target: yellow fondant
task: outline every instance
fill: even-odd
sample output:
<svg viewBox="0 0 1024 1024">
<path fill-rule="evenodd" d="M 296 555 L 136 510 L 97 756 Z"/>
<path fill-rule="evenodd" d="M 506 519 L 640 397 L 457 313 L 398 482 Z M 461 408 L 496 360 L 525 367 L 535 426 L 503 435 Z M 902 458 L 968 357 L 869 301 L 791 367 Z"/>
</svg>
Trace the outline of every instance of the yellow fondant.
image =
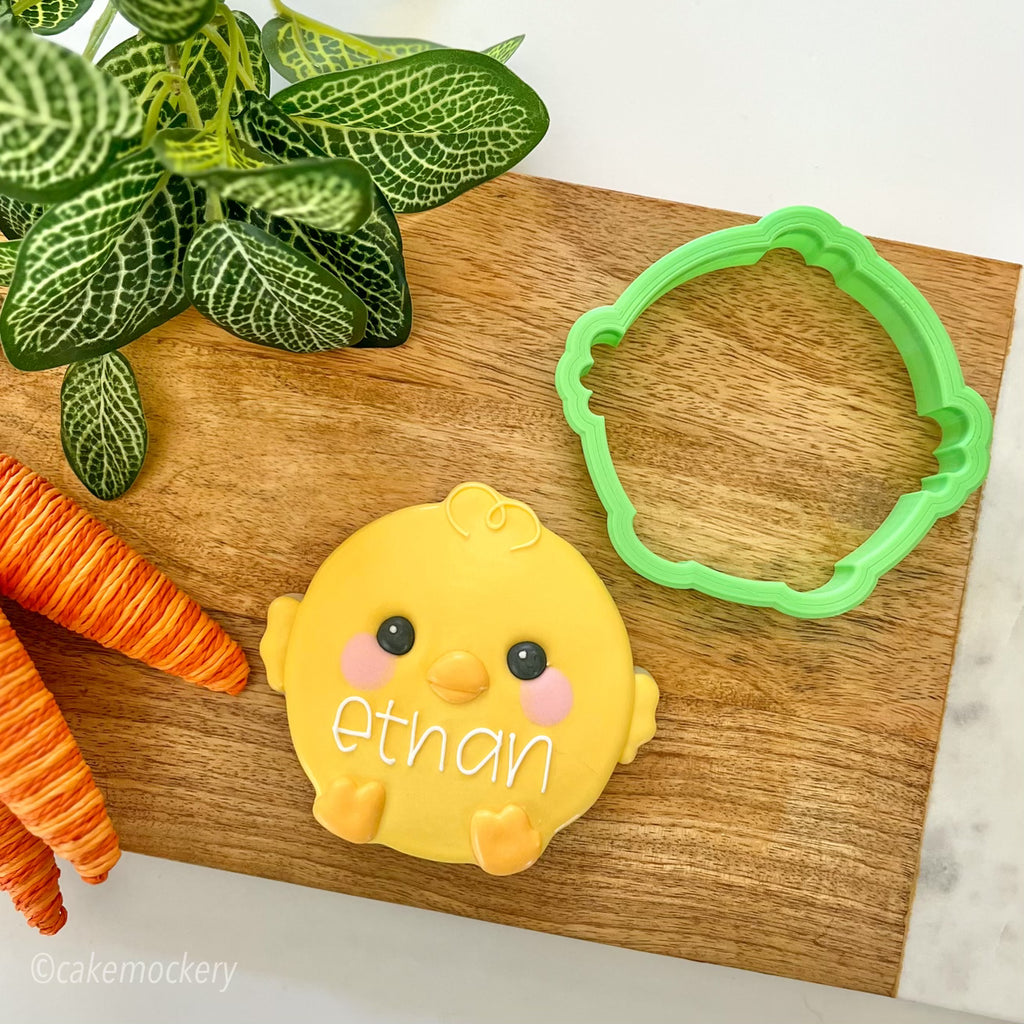
<svg viewBox="0 0 1024 1024">
<path fill-rule="evenodd" d="M 471 839 L 476 862 L 487 872 L 494 875 L 509 875 L 526 869 L 535 863 L 543 849 L 540 834 L 532 826 L 528 816 L 521 806 L 510 804 L 497 813 L 486 810 L 479 810 L 473 815 L 471 823 Z"/>
<path fill-rule="evenodd" d="M 531 509 L 480 484 L 463 484 L 440 503 L 401 509 L 358 530 L 325 560 L 301 601 L 280 598 L 272 604 L 261 649 L 271 685 L 285 692 L 291 733 L 296 752 L 317 793 L 314 814 L 327 829 L 352 841 L 381 843 L 415 856 L 446 862 L 475 862 L 493 874 L 508 874 L 530 866 L 557 831 L 585 812 L 599 796 L 616 764 L 633 760 L 638 746 L 653 736 L 658 689 L 649 675 L 634 668 L 626 629 L 608 591 L 579 551 L 541 525 Z M 411 649 L 404 655 L 375 655 L 387 668 L 378 678 L 346 678 L 341 657 L 355 635 L 367 646 L 385 619 L 407 617 L 416 634 Z M 521 690 L 545 682 L 520 680 L 505 661 L 510 648 L 527 640 L 543 647 L 548 665 L 571 685 L 571 704 L 521 699 Z M 552 707 L 550 725 L 530 720 L 525 707 L 539 720 Z"/>
<path fill-rule="evenodd" d="M 488 689 L 490 680 L 486 666 L 473 654 L 463 651 L 452 651 L 441 656 L 427 671 L 427 680 L 432 690 L 439 696 L 451 703 L 460 704 L 474 700 Z"/>
<path fill-rule="evenodd" d="M 377 779 L 359 783 L 347 776 L 340 776 L 332 781 L 315 799 L 313 813 L 319 823 L 330 832 L 350 842 L 362 844 L 373 841 L 377 833 L 386 798 L 384 786 Z"/>
</svg>

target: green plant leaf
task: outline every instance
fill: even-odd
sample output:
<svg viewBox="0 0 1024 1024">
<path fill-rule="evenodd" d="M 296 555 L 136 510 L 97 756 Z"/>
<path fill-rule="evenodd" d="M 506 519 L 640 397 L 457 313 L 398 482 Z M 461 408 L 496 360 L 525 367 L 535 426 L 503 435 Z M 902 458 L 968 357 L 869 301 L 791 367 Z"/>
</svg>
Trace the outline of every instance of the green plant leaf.
<svg viewBox="0 0 1024 1024">
<path fill-rule="evenodd" d="M 204 121 L 215 116 L 227 77 L 227 62 L 214 42 L 204 35 L 200 35 L 182 47 L 181 68 Z M 141 96 L 152 76 L 166 71 L 164 45 L 135 35 L 117 45 L 100 59 L 97 66 L 118 81 L 135 97 Z M 250 54 L 257 91 L 263 95 L 269 94 L 270 75 L 269 65 L 263 52 L 258 25 L 246 13 L 238 11 L 234 14 Z M 225 50 L 227 45 L 224 26 L 215 22 L 208 27 L 219 35 Z M 161 123 L 166 124 L 173 115 L 175 107 L 168 101 Z M 237 94 L 232 103 L 233 113 L 240 108 L 241 100 Z"/>
<path fill-rule="evenodd" d="M 298 23 L 290 18 L 274 17 L 263 28 L 263 46 L 274 68 L 289 82 L 299 82 L 320 75 L 405 57 L 430 50 L 447 49 L 444 45 L 420 39 L 395 37 L 353 36 L 349 34 L 318 31 L 309 25 Z M 492 46 L 481 52 L 504 63 L 513 55 L 525 37 L 520 35 Z M 357 47 L 346 42 L 345 35 L 354 42 L 368 44 L 367 49 Z M 375 50 L 376 54 L 368 53 L 366 49 Z"/>
<path fill-rule="evenodd" d="M 186 256 L 185 273 L 192 302 L 205 317 L 244 340 L 293 352 L 307 353 L 349 346 L 360 340 L 365 329 L 366 309 L 357 296 L 340 280 L 275 237 L 251 225 L 231 220 L 206 223 L 197 233 Z"/>
<path fill-rule="evenodd" d="M 491 46 L 482 51 L 486 55 L 502 63 L 506 63 L 515 53 L 519 48 L 525 38 L 525 34 L 521 34 L 509 38 Z"/>
<path fill-rule="evenodd" d="M 91 8 L 93 0 L 39 0 L 20 12 L 18 16 L 19 20 L 37 34 L 48 35 L 62 32 L 79 20 Z"/>
<path fill-rule="evenodd" d="M 263 211 L 237 203 L 227 203 L 228 216 L 256 225 L 279 238 L 347 283 L 367 307 L 367 328 L 360 347 L 391 347 L 403 343 L 410 333 L 412 321 L 412 303 L 406 279 L 399 226 L 383 194 L 374 186 L 373 208 L 365 223 L 350 235 L 323 231 L 287 218 L 271 216 Z M 313 141 L 269 100 L 249 93 L 244 109 L 235 124 L 240 136 L 250 143 L 284 161 L 325 155 Z"/>
<path fill-rule="evenodd" d="M 0 242 L 0 287 L 8 287 L 11 283 L 21 243 L 20 240 Z"/>
<path fill-rule="evenodd" d="M 184 71 L 201 111 L 211 111 L 203 114 L 206 119 L 215 113 L 226 81 L 227 63 L 222 53 L 204 34 L 196 39 L 190 48 L 188 61 Z M 250 56 L 256 89 L 261 95 L 268 96 L 270 89 L 270 66 L 262 46 L 260 26 L 244 11 L 233 11 L 234 15 Z M 211 27 L 224 40 L 224 48 L 228 47 L 226 29 L 217 19 Z M 230 112 L 235 113 L 240 107 L 244 90 L 239 84 Z"/>
<path fill-rule="evenodd" d="M 358 230 L 350 234 L 326 232 L 288 218 L 272 216 L 261 210 L 230 202 L 225 205 L 229 218 L 257 226 L 340 279 L 361 299 L 367 309 L 367 325 L 359 347 L 392 347 L 402 344 L 409 336 L 412 320 L 411 298 L 405 276 L 400 240 L 394 218 L 384 198 L 377 192 L 372 214 Z"/>
<path fill-rule="evenodd" d="M 179 43 L 194 34 L 214 16 L 217 0 L 115 0 L 115 4 L 120 13 L 152 40 L 162 43 Z"/>
<path fill-rule="evenodd" d="M 536 93 L 499 62 L 474 52 L 447 49 L 429 51 L 389 62 L 322 76 L 290 86 L 275 96 L 273 101 L 299 124 L 328 155 L 350 157 L 365 165 L 397 213 L 415 212 L 435 207 L 515 165 L 541 140 L 549 124 L 548 113 Z"/>
<path fill-rule="evenodd" d="M 391 54 L 393 58 L 399 58 L 430 50 L 450 48 L 443 44 L 415 38 L 393 37 L 361 36 L 363 40 Z M 525 35 L 520 34 L 481 50 L 484 54 L 505 64 L 512 57 L 525 39 Z"/>
<path fill-rule="evenodd" d="M 273 161 L 251 146 L 213 133 L 205 134 L 194 129 L 182 127 L 160 130 L 152 141 L 151 146 L 155 154 L 167 169 L 175 173 L 191 177 L 199 177 L 215 171 L 228 169 L 251 170 L 273 165 Z"/>
<path fill-rule="evenodd" d="M 278 216 L 289 217 L 327 231 L 348 233 L 359 227 L 369 216 L 373 202 L 373 182 L 366 169 L 354 161 L 343 158 L 312 157 L 293 159 L 285 164 L 274 162 L 246 144 L 234 142 L 225 156 L 222 142 L 212 136 L 202 136 L 189 129 L 168 129 L 157 134 L 153 141 L 153 150 L 166 168 L 198 180 L 204 187 L 216 189 L 221 199 L 245 203 Z"/>
<path fill-rule="evenodd" d="M 8 28 L 0 30 L 0 192 L 25 202 L 52 202 L 71 196 L 96 177 L 112 159 L 120 141 L 137 136 L 142 129 L 142 112 L 125 89 L 81 56 L 26 32 Z"/>
<path fill-rule="evenodd" d="M 233 125 L 239 139 L 250 147 L 264 152 L 283 162 L 315 156 L 323 157 L 328 155 L 292 118 L 285 114 L 268 98 L 252 92 L 246 92 L 240 112 L 233 118 Z"/>
<path fill-rule="evenodd" d="M 290 18 L 274 17 L 265 24 L 262 31 L 262 43 L 271 65 L 289 82 L 298 82 L 323 74 L 372 63 L 377 59 L 351 47 L 336 35 L 318 31 L 304 25 L 300 26 Z M 387 55 L 382 51 L 379 59 L 387 59 Z"/>
<path fill-rule="evenodd" d="M 65 374 L 61 390 L 61 441 L 66 458 L 78 478 L 92 494 L 104 501 L 119 497 L 129 489 L 141 470 L 148 446 L 148 430 L 136 379 L 127 358 L 121 352 L 112 352 L 93 358 L 71 363 Z"/>
<path fill-rule="evenodd" d="M 222 199 L 235 201 L 256 207 L 276 216 L 287 217 L 326 231 L 346 234 L 354 231 L 366 221 L 372 209 L 374 187 L 370 175 L 360 163 L 343 158 L 310 158 L 248 171 L 232 170 L 213 171 L 199 178 L 205 186 L 215 188 Z"/>
<path fill-rule="evenodd" d="M 193 182 L 170 174 L 147 149 L 120 161 L 76 197 L 50 207 L 25 236 L 9 294 L 0 309 L 0 339 L 10 363 L 22 370 L 46 369 L 108 352 L 124 345 L 180 312 L 189 304 L 182 275 L 183 254 L 195 230 L 204 198 Z"/>
<path fill-rule="evenodd" d="M 0 233 L 10 240 L 21 238 L 44 211 L 44 207 L 40 205 L 24 203 L 8 196 L 0 195 Z"/>
<path fill-rule="evenodd" d="M 157 74 L 167 71 L 164 46 L 135 34 L 114 47 L 97 60 L 96 66 L 117 81 L 135 98 L 141 96 L 151 77 Z"/>
</svg>

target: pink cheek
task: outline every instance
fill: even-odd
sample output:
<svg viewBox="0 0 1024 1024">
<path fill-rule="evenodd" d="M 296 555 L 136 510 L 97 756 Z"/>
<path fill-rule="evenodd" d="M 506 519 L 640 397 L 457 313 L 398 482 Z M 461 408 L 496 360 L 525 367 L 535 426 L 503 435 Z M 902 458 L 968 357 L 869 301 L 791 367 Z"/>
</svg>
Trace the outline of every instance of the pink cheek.
<svg viewBox="0 0 1024 1024">
<path fill-rule="evenodd" d="M 383 650 L 377 643 L 376 638 L 369 633 L 358 633 L 353 636 L 344 647 L 341 657 L 341 671 L 347 682 L 355 688 L 367 690 L 379 688 L 388 682 L 393 675 L 396 658 Z"/>
<path fill-rule="evenodd" d="M 571 685 L 567 677 L 557 669 L 548 667 L 537 679 L 520 683 L 520 701 L 524 712 L 529 720 L 536 725 L 549 726 L 559 723 L 568 715 L 573 705 L 573 693 Z"/>
</svg>

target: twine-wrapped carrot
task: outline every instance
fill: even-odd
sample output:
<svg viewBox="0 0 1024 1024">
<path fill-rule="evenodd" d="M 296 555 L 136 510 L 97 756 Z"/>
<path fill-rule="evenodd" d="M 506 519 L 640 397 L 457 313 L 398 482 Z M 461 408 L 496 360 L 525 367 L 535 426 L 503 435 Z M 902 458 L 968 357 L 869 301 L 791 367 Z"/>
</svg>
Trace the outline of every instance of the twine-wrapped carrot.
<svg viewBox="0 0 1024 1024">
<path fill-rule="evenodd" d="M 113 533 L 42 478 L 9 456 L 0 455 L 0 592 L 72 630 L 156 668 L 213 690 L 235 693 L 245 687 L 249 669 L 242 651 L 190 598 Z"/>
<path fill-rule="evenodd" d="M 119 856 L 118 842 L 100 794 L 60 711 L 6 617 L 0 611 L 0 799 L 30 833 L 45 841 L 52 851 L 70 861 L 86 882 L 102 882 Z"/>
<path fill-rule="evenodd" d="M 101 644 L 209 689 L 236 693 L 245 685 L 249 671 L 243 652 L 189 597 L 90 515 L 12 457 L 0 454 L 0 593 Z M 65 920 L 54 853 L 66 858 L 87 882 L 102 882 L 121 852 L 102 797 L 55 702 L 4 615 L 0 611 L 0 884 L 29 921 L 47 935 L 59 930 Z"/>
<path fill-rule="evenodd" d="M 9 893 L 15 906 L 25 917 L 29 924 L 45 935 L 55 934 L 64 924 L 67 917 L 59 887 L 59 872 L 52 851 L 43 841 L 27 831 L 18 819 L 4 804 L 0 802 L 0 889 Z"/>
</svg>

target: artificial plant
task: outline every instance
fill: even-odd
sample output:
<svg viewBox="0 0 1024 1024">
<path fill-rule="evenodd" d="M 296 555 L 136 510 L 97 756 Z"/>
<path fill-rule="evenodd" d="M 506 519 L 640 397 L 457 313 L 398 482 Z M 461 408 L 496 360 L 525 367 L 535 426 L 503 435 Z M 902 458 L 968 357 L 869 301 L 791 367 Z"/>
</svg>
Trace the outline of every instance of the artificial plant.
<svg viewBox="0 0 1024 1024">
<path fill-rule="evenodd" d="M 238 338 L 294 352 L 312 352 L 354 345 L 395 347 L 409 337 L 412 311 L 396 214 L 430 209 L 513 166 L 535 146 L 547 130 L 548 114 L 536 93 L 503 65 L 522 40 L 520 36 L 477 53 L 415 39 L 357 37 L 311 20 L 275 1 L 276 15 L 262 28 L 218 0 L 113 0 L 102 10 L 81 56 L 40 37 L 62 31 L 83 15 L 93 0 L 0 0 L 0 233 L 0 285 L 10 286 L 0 312 L 0 339 L 9 362 L 27 372 L 67 366 L 61 397 L 61 437 L 70 466 L 90 491 L 105 500 L 122 494 L 136 478 L 146 455 L 147 429 L 135 374 L 121 348 L 191 305 Z M 138 27 L 139 33 L 97 58 L 116 11 Z M 271 97 L 271 65 L 291 84 Z"/>
</svg>

